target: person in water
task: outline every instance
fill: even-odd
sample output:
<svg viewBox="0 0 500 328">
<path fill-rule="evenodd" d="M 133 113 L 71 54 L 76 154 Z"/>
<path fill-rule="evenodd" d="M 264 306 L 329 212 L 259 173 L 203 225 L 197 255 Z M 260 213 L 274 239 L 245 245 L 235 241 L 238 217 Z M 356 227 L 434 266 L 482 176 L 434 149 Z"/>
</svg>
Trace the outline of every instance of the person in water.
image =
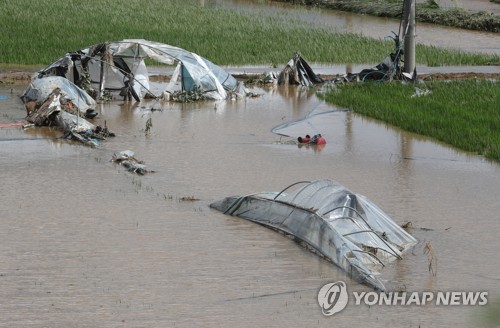
<svg viewBox="0 0 500 328">
<path fill-rule="evenodd" d="M 310 143 L 311 139 L 310 135 L 307 134 L 304 138 L 300 137 L 298 137 L 298 142 L 302 144 L 303 143 Z"/>
<path fill-rule="evenodd" d="M 313 136 L 309 143 L 311 144 L 318 145 L 322 145 L 326 144 L 326 139 L 320 134 L 318 134 Z"/>
<path fill-rule="evenodd" d="M 319 134 L 317 140 L 316 138 L 316 143 L 317 145 L 321 145 L 326 144 L 326 139 L 324 137 L 323 138 L 321 134 Z"/>
</svg>

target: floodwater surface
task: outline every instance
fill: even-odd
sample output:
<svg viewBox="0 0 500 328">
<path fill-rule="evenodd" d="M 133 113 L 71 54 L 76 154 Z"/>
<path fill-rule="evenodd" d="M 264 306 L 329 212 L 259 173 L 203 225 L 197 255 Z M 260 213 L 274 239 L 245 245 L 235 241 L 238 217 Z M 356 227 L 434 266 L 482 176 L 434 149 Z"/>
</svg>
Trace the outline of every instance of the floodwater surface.
<svg viewBox="0 0 500 328">
<path fill-rule="evenodd" d="M 381 271 L 392 290 L 423 291 L 488 291 L 490 303 L 500 298 L 498 220 L 500 209 L 500 165 L 321 102 L 312 91 L 293 87 L 253 88 L 259 97 L 233 101 L 178 104 L 144 101 L 139 104 L 120 101 L 98 105 L 98 122 L 117 134 L 95 149 L 59 139 L 60 132 L 51 128 L 0 127 L 0 179 L 2 186 L 0 197 L 0 327 L 287 327 L 370 326 L 374 327 L 485 326 L 487 313 L 496 311 L 489 306 L 377 306 L 355 305 L 352 297 L 346 309 L 330 318 L 323 316 L 316 297 L 322 285 L 341 280 L 346 282 L 349 292 L 372 290 L 356 282 L 334 266 L 284 236 L 259 225 L 212 210 L 208 205 L 219 198 L 263 191 L 278 191 L 296 180 L 333 179 L 371 199 L 399 224 L 412 223 L 411 233 L 420 243 L 400 261 Z M 327 113 L 289 128 L 289 133 L 321 133 L 328 139 L 325 148 L 297 147 L 293 138 L 270 133 L 273 127 L 303 118 L 313 110 Z M 17 85 L 0 87 L 0 124 L 24 120 L 25 112 L 18 96 L 25 86 Z M 155 173 L 139 176 L 110 161 L 114 152 L 129 149 Z M 424 254 L 425 245 L 430 245 L 433 252 Z M 146 131 L 148 118 L 153 126 Z"/>
</svg>

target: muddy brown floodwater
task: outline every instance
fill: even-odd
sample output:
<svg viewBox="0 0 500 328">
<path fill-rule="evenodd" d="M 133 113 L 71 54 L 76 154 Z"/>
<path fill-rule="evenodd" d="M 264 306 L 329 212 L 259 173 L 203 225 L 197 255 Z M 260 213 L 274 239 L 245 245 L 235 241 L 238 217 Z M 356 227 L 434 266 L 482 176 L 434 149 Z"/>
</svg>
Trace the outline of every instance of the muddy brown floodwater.
<svg viewBox="0 0 500 328">
<path fill-rule="evenodd" d="M 99 119 L 117 134 L 94 149 L 59 139 L 60 132 L 46 128 L 0 128 L 0 218 L 0 327 L 243 327 L 274 326 L 321 327 L 363 325 L 377 327 L 482 326 L 490 306 L 356 306 L 352 298 L 345 310 L 331 318 L 323 316 L 317 302 L 317 292 L 326 282 L 345 281 L 350 291 L 371 291 L 368 287 L 354 282 L 338 269 L 282 235 L 242 219 L 227 216 L 208 208 L 209 203 L 225 196 L 277 190 L 298 180 L 333 179 L 373 200 L 399 224 L 412 222 L 411 232 L 420 242 L 404 259 L 382 271 L 389 287 L 411 291 L 488 291 L 490 303 L 500 298 L 499 262 L 500 165 L 374 121 L 321 102 L 312 91 L 281 87 L 252 89 L 261 96 L 237 101 L 178 104 L 144 101 L 140 103 L 111 102 L 98 106 Z M 301 148 L 270 132 L 274 126 L 302 118 L 313 109 L 333 112 L 296 126 L 296 132 L 321 132 L 329 142 L 323 149 Z M 24 120 L 25 112 L 18 96 L 24 89 L 23 84 L 0 85 L 0 124 Z M 110 162 L 113 152 L 130 149 L 155 173 L 137 176 Z M 435 277 L 429 271 L 429 259 L 423 248 L 429 242 L 433 249 Z M 153 121 L 149 136 L 145 132 L 146 120 Z"/>
</svg>

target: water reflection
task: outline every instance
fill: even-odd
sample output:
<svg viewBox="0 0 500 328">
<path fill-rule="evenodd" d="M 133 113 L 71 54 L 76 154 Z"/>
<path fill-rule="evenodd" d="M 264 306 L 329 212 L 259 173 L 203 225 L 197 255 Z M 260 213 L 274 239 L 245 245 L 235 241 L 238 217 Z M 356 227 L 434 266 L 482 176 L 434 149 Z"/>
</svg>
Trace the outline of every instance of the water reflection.
<svg viewBox="0 0 500 328">
<path fill-rule="evenodd" d="M 116 135 L 95 149 L 62 140 L 51 140 L 53 131 L 38 128 L 25 131 L 19 128 L 0 129 L 0 136 L 17 139 L 9 142 L 0 141 L 0 178 L 4 192 L 0 194 L 0 264 L 0 279 L 3 295 L 0 299 L 0 326 L 87 326 L 114 327 L 131 323 L 140 326 L 192 326 L 193 320 L 211 325 L 254 326 L 332 326 L 332 318 L 323 317 L 317 303 L 317 292 L 324 283 L 345 280 L 351 291 L 370 291 L 351 280 L 335 267 L 284 237 L 260 226 L 210 210 L 207 205 L 214 200 L 230 195 L 275 189 L 298 180 L 333 179 L 368 197 L 380 206 L 398 223 L 413 222 L 412 234 L 421 242 L 430 241 L 439 259 L 437 277 L 430 276 L 421 244 L 405 260 L 383 269 L 390 286 L 412 290 L 488 290 L 492 295 L 500 292 L 494 273 L 500 270 L 498 256 L 498 226 L 500 170 L 499 165 L 327 104 L 316 97 L 313 91 L 295 87 L 254 87 L 260 97 L 237 101 L 178 104 L 145 101 L 140 103 L 112 102 L 98 107 L 100 124 L 104 121 Z M 357 307 L 350 304 L 335 320 L 335 324 L 345 326 L 368 320 L 373 327 L 388 327 L 396 321 L 403 326 L 434 325 L 470 326 L 467 321 L 479 308 L 409 307 L 404 317 L 398 307 Z M 301 132 L 321 131 L 328 141 L 324 148 L 298 147 L 291 137 L 280 137 L 270 132 L 275 126 L 304 118 L 311 112 L 324 112 L 292 128 Z M 113 152 L 130 148 L 155 173 L 139 177 L 110 162 Z M 0 121 L 23 117 L 25 113 L 20 101 L 0 102 Z M 149 117 L 154 122 L 149 137 L 143 131 Z M 193 196 L 200 201 L 181 201 L 184 196 Z M 5 94 L 5 87 L 0 86 L 0 94 Z"/>
</svg>

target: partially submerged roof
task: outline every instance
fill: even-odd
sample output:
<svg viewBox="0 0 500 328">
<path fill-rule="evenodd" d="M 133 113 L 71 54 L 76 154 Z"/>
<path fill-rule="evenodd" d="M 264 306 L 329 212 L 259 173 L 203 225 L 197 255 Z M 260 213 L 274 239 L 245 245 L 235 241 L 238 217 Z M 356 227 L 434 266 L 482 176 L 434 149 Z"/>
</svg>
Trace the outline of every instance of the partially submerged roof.
<svg viewBox="0 0 500 328">
<path fill-rule="evenodd" d="M 326 81 L 316 74 L 298 51 L 293 57 L 287 64 L 285 68 L 280 72 L 278 79 L 278 84 L 298 84 L 304 86 L 312 87 L 315 83 L 322 83 Z"/>
<path fill-rule="evenodd" d="M 60 89 L 62 97 L 76 105 L 79 110 L 83 112 L 89 109 L 95 109 L 96 103 L 94 99 L 88 94 L 69 80 L 63 77 L 57 76 L 51 76 L 41 79 L 34 79 L 28 86 L 21 97 L 24 103 L 31 101 L 43 102 L 56 88 Z"/>
<path fill-rule="evenodd" d="M 237 216 L 289 234 L 306 243 L 316 252 L 330 260 L 350 274 L 359 281 L 380 290 L 385 290 L 385 285 L 379 277 L 379 271 L 387 264 L 401 257 L 403 253 L 416 243 L 415 239 L 399 226 L 377 206 L 364 196 L 354 193 L 338 183 L 330 180 L 319 180 L 312 182 L 300 182 L 293 184 L 279 192 L 265 192 L 244 196 L 228 197 L 213 203 L 210 206 L 227 214 Z"/>
<path fill-rule="evenodd" d="M 99 97 L 106 91 L 120 91 L 122 96 L 130 96 L 138 100 L 147 95 L 154 97 L 159 97 L 177 92 L 197 92 L 210 99 L 226 99 L 231 92 L 237 92 L 240 86 L 238 81 L 230 74 L 223 69 L 204 58 L 196 54 L 180 48 L 161 43 L 138 39 L 127 39 L 122 41 L 108 42 L 95 45 L 66 54 L 46 68 L 40 71 L 39 78 L 47 76 L 62 76 L 73 82 L 90 93 L 95 91 Z M 158 63 L 175 66 L 170 82 L 163 85 L 153 85 L 149 78 L 148 68 L 145 62 L 146 58 Z M 180 85 L 176 82 L 180 79 Z"/>
<path fill-rule="evenodd" d="M 21 98 L 24 100 L 27 113 L 26 120 L 30 123 L 37 126 L 57 126 L 61 128 L 63 132 L 63 138 L 76 140 L 90 146 L 97 146 L 101 141 L 114 134 L 108 130 L 105 122 L 103 127 L 89 122 L 85 118 L 93 119 L 97 114 L 89 105 L 82 94 L 87 94 L 73 84 L 61 77 L 49 77 L 36 81 L 29 86 Z M 46 97 L 45 94 L 49 89 L 53 89 Z M 92 98 L 86 100 L 92 102 Z"/>
</svg>

